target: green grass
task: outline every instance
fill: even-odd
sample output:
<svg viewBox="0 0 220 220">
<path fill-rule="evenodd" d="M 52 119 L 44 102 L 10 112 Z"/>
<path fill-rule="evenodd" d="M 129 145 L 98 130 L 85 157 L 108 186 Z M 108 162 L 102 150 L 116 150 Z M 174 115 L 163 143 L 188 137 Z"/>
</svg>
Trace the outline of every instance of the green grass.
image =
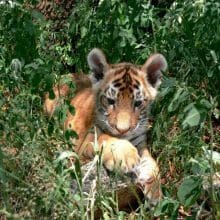
<svg viewBox="0 0 220 220">
<path fill-rule="evenodd" d="M 60 153 L 66 151 L 71 151 L 72 147 L 62 131 L 62 125 L 65 112 L 68 107 L 68 101 L 56 117 L 49 119 L 43 113 L 43 96 L 46 91 L 51 91 L 52 85 L 59 80 L 61 75 L 72 71 L 89 73 L 85 57 L 92 47 L 102 47 L 110 62 L 128 61 L 142 65 L 150 54 L 157 51 L 163 54 L 167 58 L 169 69 L 165 74 L 158 97 L 152 107 L 151 115 L 152 127 L 149 131 L 149 145 L 152 153 L 160 165 L 164 197 L 161 203 L 154 209 L 149 210 L 147 202 L 142 203 L 133 214 L 134 219 L 150 219 L 154 216 L 171 219 L 177 218 L 179 208 L 183 207 L 184 211 L 191 216 L 185 219 L 200 219 L 202 215 L 207 215 L 205 219 L 218 219 L 220 215 L 220 202 L 219 188 L 214 187 L 215 182 L 212 177 L 214 173 L 219 172 L 219 162 L 214 161 L 212 155 L 220 151 L 220 130 L 219 118 L 220 113 L 219 102 L 220 69 L 219 60 L 220 56 L 219 45 L 220 40 L 219 15 L 219 3 L 213 0 L 205 1 L 173 1 L 173 4 L 163 0 L 158 6 L 151 6 L 148 1 L 111 1 L 103 0 L 98 5 L 96 1 L 86 1 L 75 3 L 70 16 L 62 22 L 60 29 L 56 28 L 57 23 L 43 18 L 42 14 L 28 7 L 34 2 L 22 3 L 12 8 L 7 4 L 0 5 L 0 86 L 0 218 L 32 218 L 83 219 L 92 218 L 96 207 L 101 207 L 103 219 L 123 219 L 129 216 L 132 220 L 132 215 L 118 210 L 117 204 L 114 193 L 111 195 L 104 193 L 101 186 L 96 195 L 96 203 L 90 203 L 91 214 L 83 202 L 84 197 L 80 191 L 74 194 L 70 191 L 70 185 L 73 179 L 79 179 L 80 166 L 68 167 L 69 161 L 68 157 L 58 161 Z M 208 189 L 203 189 L 204 178 L 208 184 Z"/>
</svg>

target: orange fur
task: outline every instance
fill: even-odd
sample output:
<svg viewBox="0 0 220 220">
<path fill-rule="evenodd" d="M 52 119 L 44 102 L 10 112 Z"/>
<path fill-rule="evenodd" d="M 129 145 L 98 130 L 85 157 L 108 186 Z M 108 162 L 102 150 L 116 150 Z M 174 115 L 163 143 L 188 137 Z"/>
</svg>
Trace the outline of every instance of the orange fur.
<svg viewBox="0 0 220 220">
<path fill-rule="evenodd" d="M 56 107 L 60 105 L 60 103 L 58 103 L 62 100 L 60 98 L 67 96 L 69 93 L 69 88 L 68 86 L 64 84 L 65 85 L 55 86 L 53 89 L 55 97 L 54 99 L 50 99 L 49 96 L 48 92 L 45 97 L 44 107 L 44 111 L 50 116 L 52 116 L 53 115 L 56 108 Z"/>
<path fill-rule="evenodd" d="M 64 125 L 64 129 L 71 129 L 77 132 L 79 139 L 75 141 L 74 145 L 76 146 L 75 150 L 76 152 L 80 151 L 80 148 L 84 140 L 85 139 L 89 129 L 92 125 L 94 116 L 94 94 L 92 90 L 93 89 L 85 89 L 81 91 L 72 99 L 72 100 L 70 104 L 75 107 L 75 116 L 70 113 L 68 113 L 67 118 L 65 121 Z"/>
</svg>

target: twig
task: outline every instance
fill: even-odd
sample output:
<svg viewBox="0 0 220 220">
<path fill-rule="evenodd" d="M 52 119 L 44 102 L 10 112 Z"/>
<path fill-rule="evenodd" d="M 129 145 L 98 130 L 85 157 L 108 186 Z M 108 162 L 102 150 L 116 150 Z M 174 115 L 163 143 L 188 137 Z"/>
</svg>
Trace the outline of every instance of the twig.
<svg viewBox="0 0 220 220">
<path fill-rule="evenodd" d="M 99 160 L 99 155 L 95 155 L 95 156 L 90 167 L 84 176 L 82 180 L 82 183 L 84 183 L 91 172 L 96 165 L 98 160 Z"/>
</svg>

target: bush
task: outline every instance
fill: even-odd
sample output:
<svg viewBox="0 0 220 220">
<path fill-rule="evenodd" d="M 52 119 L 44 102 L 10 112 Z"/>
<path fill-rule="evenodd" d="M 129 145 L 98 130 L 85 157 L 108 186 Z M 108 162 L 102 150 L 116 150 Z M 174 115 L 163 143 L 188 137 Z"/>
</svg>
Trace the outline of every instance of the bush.
<svg viewBox="0 0 220 220">
<path fill-rule="evenodd" d="M 219 218 L 219 194 L 214 191 L 213 181 L 207 190 L 203 190 L 203 181 L 218 171 L 211 156 L 219 150 L 219 86 L 220 82 L 219 71 L 220 67 L 219 62 L 219 21 L 218 16 L 220 4 L 214 0 L 202 1 L 135 1 L 103 0 L 101 1 L 76 1 L 70 9 L 69 16 L 55 19 L 46 19 L 36 8 L 35 1 L 0 1 L 0 71 L 0 130 L 1 134 L 0 147 L 0 217 L 31 217 L 65 218 L 69 217 L 78 218 L 88 218 L 88 213 L 82 202 L 82 196 L 80 192 L 74 195 L 70 190 L 70 182 L 78 177 L 80 166 L 76 166 L 76 170 L 67 168 L 67 159 L 72 153 L 61 159 L 57 155 L 71 147 L 62 132 L 61 126 L 68 106 L 68 102 L 64 104 L 64 109 L 53 119 L 48 119 L 43 115 L 42 106 L 44 93 L 48 90 L 53 97 L 52 86 L 61 79 L 61 75 L 74 71 L 88 73 L 86 55 L 94 47 L 102 48 L 111 63 L 122 61 L 127 61 L 142 65 L 150 54 L 158 51 L 164 54 L 168 61 L 169 67 L 169 72 L 165 73 L 163 83 L 157 100 L 152 107 L 151 119 L 154 127 L 149 131 L 149 143 L 152 147 L 152 152 L 160 163 L 165 199 L 153 210 L 146 210 L 146 204 L 141 205 L 136 211 L 139 218 L 147 218 L 147 216 L 168 216 L 176 220 L 180 206 L 193 218 L 198 217 L 208 205 L 207 211 L 210 216 Z M 129 215 L 123 212 L 117 213 L 117 206 L 114 202 L 114 196 L 110 197 L 101 192 L 98 200 L 103 208 L 104 212 L 103 218 L 122 218 Z M 59 8 L 65 6 L 65 1 L 58 4 Z M 114 203 L 114 208 L 110 211 L 107 207 Z"/>
</svg>

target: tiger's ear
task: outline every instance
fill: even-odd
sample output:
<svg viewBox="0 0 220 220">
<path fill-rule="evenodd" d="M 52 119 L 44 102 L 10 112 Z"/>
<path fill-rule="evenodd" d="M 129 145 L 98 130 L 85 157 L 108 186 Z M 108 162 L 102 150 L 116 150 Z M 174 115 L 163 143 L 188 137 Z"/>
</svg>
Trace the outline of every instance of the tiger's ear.
<svg viewBox="0 0 220 220">
<path fill-rule="evenodd" d="M 100 49 L 96 48 L 95 48 L 88 54 L 87 61 L 89 66 L 92 72 L 92 80 L 96 82 L 103 79 L 104 77 L 104 73 L 108 68 L 109 65 L 108 64 L 106 60 L 106 58 L 104 54 Z"/>
<path fill-rule="evenodd" d="M 162 74 L 161 71 L 165 71 L 167 68 L 167 62 L 164 56 L 163 55 L 158 53 L 159 54 L 155 54 L 149 57 L 145 63 L 142 67 L 141 69 L 147 74 L 147 78 L 149 83 L 155 88 L 158 88 L 161 83 Z"/>
</svg>

